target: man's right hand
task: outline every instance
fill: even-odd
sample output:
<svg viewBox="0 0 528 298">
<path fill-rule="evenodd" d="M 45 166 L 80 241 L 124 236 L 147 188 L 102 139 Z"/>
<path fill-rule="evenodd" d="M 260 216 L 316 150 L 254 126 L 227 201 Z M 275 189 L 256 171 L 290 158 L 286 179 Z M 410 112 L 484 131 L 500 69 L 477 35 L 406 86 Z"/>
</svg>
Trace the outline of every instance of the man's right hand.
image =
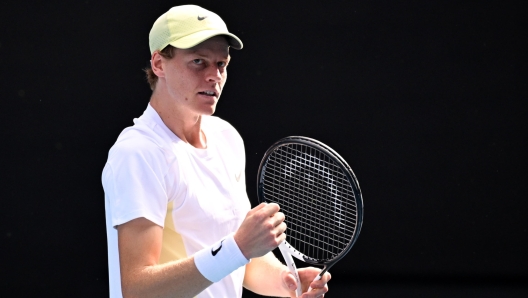
<svg viewBox="0 0 528 298">
<path fill-rule="evenodd" d="M 235 234 L 234 238 L 242 253 L 248 260 L 257 257 L 261 257 L 275 248 L 286 239 L 284 232 L 287 226 L 284 222 L 285 217 L 283 213 L 279 212 L 280 208 L 278 204 L 272 203 L 262 203 L 248 212 L 242 224 Z"/>
</svg>

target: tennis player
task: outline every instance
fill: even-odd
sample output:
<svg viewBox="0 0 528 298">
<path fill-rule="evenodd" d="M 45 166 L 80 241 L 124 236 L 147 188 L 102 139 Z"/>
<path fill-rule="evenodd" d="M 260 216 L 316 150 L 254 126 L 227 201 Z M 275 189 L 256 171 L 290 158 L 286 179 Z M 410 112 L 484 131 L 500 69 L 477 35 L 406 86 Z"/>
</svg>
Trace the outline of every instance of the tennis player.
<svg viewBox="0 0 528 298">
<path fill-rule="evenodd" d="M 227 79 L 227 67 L 230 61 L 229 48 L 242 49 L 242 40 L 229 32 L 223 20 L 215 13 L 193 5 L 175 6 L 156 20 L 150 32 L 151 68 L 146 71 L 153 94 L 143 115 L 121 133 L 110 151 L 102 176 L 105 198 L 110 289 L 110 297 L 242 297 L 242 286 L 261 295 L 295 297 L 296 280 L 286 267 L 270 252 L 284 240 L 286 227 L 283 215 L 276 204 L 263 204 L 251 209 L 245 187 L 245 156 L 243 142 L 237 131 L 227 122 L 212 115 Z M 323 297 L 328 290 L 326 284 L 330 278 L 328 272 L 320 281 L 311 282 L 321 270 L 311 267 L 299 270 L 303 290 L 314 289 L 301 297 Z"/>
</svg>

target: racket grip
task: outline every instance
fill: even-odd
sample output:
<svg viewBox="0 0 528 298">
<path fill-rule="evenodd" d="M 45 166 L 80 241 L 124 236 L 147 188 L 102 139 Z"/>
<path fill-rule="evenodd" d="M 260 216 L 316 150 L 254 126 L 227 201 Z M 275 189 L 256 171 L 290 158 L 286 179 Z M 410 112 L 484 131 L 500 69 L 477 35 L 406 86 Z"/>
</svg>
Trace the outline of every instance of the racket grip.
<svg viewBox="0 0 528 298">
<path fill-rule="evenodd" d="M 288 268 L 295 278 L 297 283 L 296 296 L 297 297 L 301 296 L 302 294 L 300 278 L 299 277 L 296 266 L 292 257 L 287 247 L 286 248 L 286 243 L 284 240 L 279 246 L 279 248 L 285 261 Z"/>
<path fill-rule="evenodd" d="M 316 281 L 321 279 L 322 276 L 321 275 L 317 275 L 316 277 L 312 282 Z M 312 290 L 311 286 L 309 287 L 307 292 L 310 292 Z"/>
</svg>

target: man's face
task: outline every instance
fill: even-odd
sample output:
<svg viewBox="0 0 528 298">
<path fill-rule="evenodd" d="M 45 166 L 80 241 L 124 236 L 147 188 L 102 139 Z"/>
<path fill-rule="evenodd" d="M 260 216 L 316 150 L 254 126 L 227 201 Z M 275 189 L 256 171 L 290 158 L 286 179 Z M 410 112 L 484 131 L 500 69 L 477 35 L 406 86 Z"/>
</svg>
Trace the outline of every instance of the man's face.
<svg viewBox="0 0 528 298">
<path fill-rule="evenodd" d="M 228 43 L 224 37 L 220 36 L 216 36 L 205 41 L 190 49 L 175 49 L 175 55 L 171 60 L 163 59 L 167 89 L 170 97 L 173 102 L 181 108 L 185 108 L 190 112 L 199 115 L 213 115 L 219 98 L 227 78 L 227 66 L 230 60 Z"/>
</svg>

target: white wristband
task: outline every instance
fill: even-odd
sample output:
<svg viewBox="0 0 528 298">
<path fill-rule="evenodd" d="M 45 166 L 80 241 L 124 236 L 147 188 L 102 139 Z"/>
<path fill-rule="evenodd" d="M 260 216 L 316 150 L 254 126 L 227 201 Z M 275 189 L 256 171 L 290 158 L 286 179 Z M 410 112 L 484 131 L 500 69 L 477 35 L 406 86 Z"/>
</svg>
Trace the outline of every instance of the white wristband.
<svg viewBox="0 0 528 298">
<path fill-rule="evenodd" d="M 234 271 L 235 270 L 250 262 L 244 256 L 240 250 L 233 236 L 235 234 L 231 234 L 222 240 L 217 242 L 211 247 L 200 250 L 194 256 L 195 265 L 203 276 L 212 282 L 217 282 Z"/>
</svg>

